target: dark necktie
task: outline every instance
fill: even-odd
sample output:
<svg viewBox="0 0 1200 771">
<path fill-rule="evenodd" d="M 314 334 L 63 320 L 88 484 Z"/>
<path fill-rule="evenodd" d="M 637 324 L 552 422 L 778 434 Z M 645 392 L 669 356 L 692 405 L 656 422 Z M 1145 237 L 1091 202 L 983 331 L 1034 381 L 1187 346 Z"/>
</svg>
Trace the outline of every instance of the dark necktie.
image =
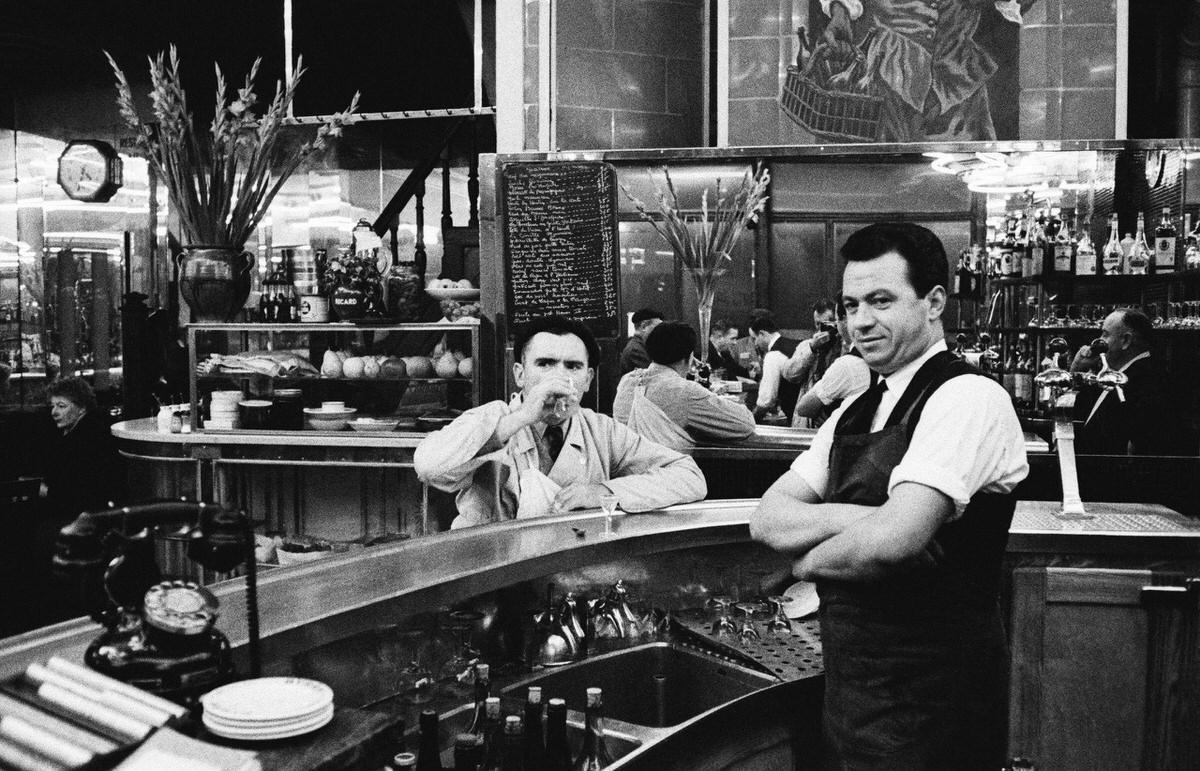
<svg viewBox="0 0 1200 771">
<path fill-rule="evenodd" d="M 869 432 L 871 429 L 875 414 L 879 407 L 883 396 L 887 389 L 886 381 L 881 377 L 876 383 L 867 390 L 859 400 L 860 404 L 858 406 L 862 410 L 861 414 Z"/>
<path fill-rule="evenodd" d="M 564 444 L 564 436 L 562 426 L 558 425 L 550 425 L 546 428 L 544 436 L 546 441 L 551 463 L 555 462 Z"/>
</svg>

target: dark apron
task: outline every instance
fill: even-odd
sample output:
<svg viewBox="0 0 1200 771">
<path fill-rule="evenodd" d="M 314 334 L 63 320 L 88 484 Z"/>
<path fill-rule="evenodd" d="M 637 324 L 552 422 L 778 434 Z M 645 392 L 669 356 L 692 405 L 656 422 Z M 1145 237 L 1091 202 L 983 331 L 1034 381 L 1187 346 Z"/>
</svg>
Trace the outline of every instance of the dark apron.
<svg viewBox="0 0 1200 771">
<path fill-rule="evenodd" d="M 825 768 L 834 769 L 993 771 L 1003 766 L 1007 736 L 1007 650 L 998 603 L 1000 568 L 1015 503 L 1015 496 L 978 493 L 972 498 L 962 517 L 941 527 L 934 536 L 946 556 L 938 566 L 913 568 L 878 582 L 818 581 L 826 682 L 824 712 Z M 951 378 L 978 372 L 948 353 L 938 353 L 921 367 L 896 405 L 882 431 L 869 431 L 877 403 L 861 397 L 840 417 L 831 449 L 828 501 L 878 506 L 886 501 L 889 476 L 903 458 L 924 405 L 935 389 Z"/>
</svg>

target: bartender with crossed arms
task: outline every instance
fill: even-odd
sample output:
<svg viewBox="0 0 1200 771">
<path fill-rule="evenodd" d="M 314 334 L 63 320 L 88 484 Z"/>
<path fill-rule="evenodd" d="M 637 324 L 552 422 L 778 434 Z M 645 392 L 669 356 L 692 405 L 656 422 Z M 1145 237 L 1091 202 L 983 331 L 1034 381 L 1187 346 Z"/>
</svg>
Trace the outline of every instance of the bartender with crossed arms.
<svg viewBox="0 0 1200 771">
<path fill-rule="evenodd" d="M 873 224 L 853 234 L 841 251 L 845 262 L 842 297 L 852 342 L 878 377 L 871 389 L 847 401 L 820 427 L 811 446 L 766 493 L 750 523 L 752 537 L 794 558 L 794 576 L 817 583 L 826 675 L 823 720 L 827 769 L 997 769 L 1004 763 L 1006 739 L 1007 650 L 998 601 L 1001 562 L 1015 505 L 1014 488 L 1028 473 L 1022 430 L 1005 389 L 948 353 L 941 318 L 946 306 L 948 269 L 944 248 L 934 233 L 915 224 Z"/>
</svg>

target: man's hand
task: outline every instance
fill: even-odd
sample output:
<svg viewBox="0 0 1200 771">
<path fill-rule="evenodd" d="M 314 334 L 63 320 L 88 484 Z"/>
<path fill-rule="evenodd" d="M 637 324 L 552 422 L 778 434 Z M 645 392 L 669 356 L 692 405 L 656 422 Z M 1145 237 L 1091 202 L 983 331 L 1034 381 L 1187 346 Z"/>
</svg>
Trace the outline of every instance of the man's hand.
<svg viewBox="0 0 1200 771">
<path fill-rule="evenodd" d="M 539 422 L 560 423 L 564 417 L 559 403 L 559 399 L 565 399 L 567 415 L 573 412 L 579 401 L 579 393 L 572 380 L 564 376 L 551 376 L 542 380 L 523 393 L 521 406 L 518 412 L 521 416 L 524 426 L 529 426 Z M 560 409 L 556 414 L 556 408 Z"/>
<path fill-rule="evenodd" d="M 1083 345 L 1077 351 L 1071 363 L 1070 368 L 1070 372 L 1095 372 L 1099 371 L 1101 364 L 1099 356 L 1094 353 L 1089 345 Z"/>
<path fill-rule="evenodd" d="M 853 37 L 849 13 L 845 6 L 835 0 L 830 7 L 831 17 L 822 34 L 823 39 L 829 50 L 829 59 L 846 61 L 855 59 L 856 52 L 853 46 Z"/>
<path fill-rule="evenodd" d="M 605 485 L 598 483 L 573 483 L 561 489 L 555 497 L 554 502 L 555 508 L 564 511 L 578 509 L 599 507 L 599 497 L 611 492 Z"/>
<path fill-rule="evenodd" d="M 831 346 L 835 339 L 831 333 L 826 331 L 817 331 L 810 339 L 810 345 L 814 351 L 822 351 L 826 350 Z"/>
</svg>

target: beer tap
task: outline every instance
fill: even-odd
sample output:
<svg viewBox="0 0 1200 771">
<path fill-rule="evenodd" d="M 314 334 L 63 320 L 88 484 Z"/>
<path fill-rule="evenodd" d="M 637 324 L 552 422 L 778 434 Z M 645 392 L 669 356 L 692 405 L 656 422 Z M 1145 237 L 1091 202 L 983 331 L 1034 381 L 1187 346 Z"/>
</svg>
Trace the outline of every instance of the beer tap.
<svg viewBox="0 0 1200 771">
<path fill-rule="evenodd" d="M 1073 414 L 1079 385 L 1093 384 L 1106 390 L 1117 390 L 1118 398 L 1125 399 L 1120 387 L 1129 381 L 1124 373 L 1113 370 L 1108 366 L 1106 357 L 1107 345 L 1101 338 L 1090 343 L 1091 350 L 1101 356 L 1102 369 L 1099 374 L 1088 373 L 1077 376 L 1056 366 L 1049 367 L 1035 377 L 1036 385 L 1049 389 L 1054 410 L 1055 428 L 1055 441 L 1058 454 L 1063 496 L 1063 506 L 1056 516 L 1065 520 L 1081 520 L 1093 518 L 1086 511 L 1080 495 L 1074 445 L 1075 433 Z M 1049 341 L 1048 347 L 1055 355 L 1055 363 L 1068 349 L 1067 341 L 1060 336 Z"/>
</svg>

